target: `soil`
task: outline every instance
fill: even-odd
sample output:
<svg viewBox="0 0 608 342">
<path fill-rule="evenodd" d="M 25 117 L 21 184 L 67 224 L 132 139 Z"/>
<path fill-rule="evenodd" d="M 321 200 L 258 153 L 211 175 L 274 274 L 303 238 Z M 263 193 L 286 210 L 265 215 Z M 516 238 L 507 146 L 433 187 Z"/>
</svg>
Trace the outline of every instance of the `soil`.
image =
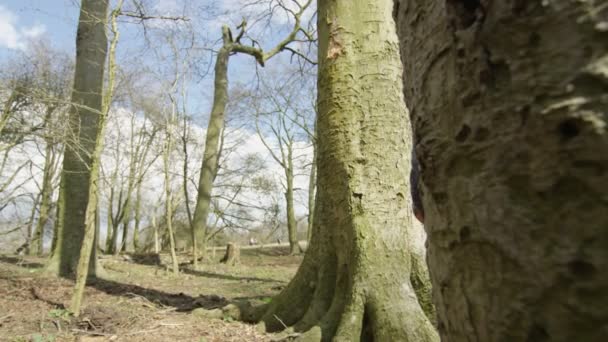
<svg viewBox="0 0 608 342">
<path fill-rule="evenodd" d="M 260 332 L 256 327 L 232 320 L 228 317 L 213 319 L 192 314 L 193 310 L 198 308 L 211 309 L 221 308 L 230 303 L 249 300 L 252 304 L 267 302 L 283 288 L 295 273 L 301 260 L 301 256 L 290 256 L 288 247 L 282 247 L 250 248 L 241 250 L 241 262 L 235 266 L 220 264 L 219 259 L 223 250 L 218 251 L 218 257 L 203 263 L 196 271 L 187 263 L 188 255 L 180 255 L 181 273 L 174 276 L 167 266 L 170 262 L 168 255 L 153 256 L 127 255 L 112 257 L 105 256 L 100 259 L 101 270 L 97 279 L 91 280 L 86 288 L 82 314 L 78 318 L 72 317 L 66 309 L 69 304 L 74 283 L 70 280 L 49 276 L 42 272 L 46 258 L 12 256 L 0 256 L 0 341 L 20 342 L 89 341 L 190 341 L 201 342 L 224 341 L 271 341 L 279 338 L 273 335 Z"/>
</svg>

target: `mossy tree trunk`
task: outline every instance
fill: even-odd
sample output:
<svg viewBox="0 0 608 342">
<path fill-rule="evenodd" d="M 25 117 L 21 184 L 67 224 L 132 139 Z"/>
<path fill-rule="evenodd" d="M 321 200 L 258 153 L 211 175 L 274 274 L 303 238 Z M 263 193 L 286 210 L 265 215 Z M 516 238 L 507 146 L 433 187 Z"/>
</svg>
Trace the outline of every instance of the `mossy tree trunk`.
<svg viewBox="0 0 608 342">
<path fill-rule="evenodd" d="M 106 24 L 108 20 L 107 14 L 109 3 L 104 0 L 104 6 L 92 8 L 84 5 L 88 0 L 83 0 L 80 10 L 87 10 L 86 14 L 103 24 L 103 35 L 96 36 L 100 45 L 103 38 L 108 59 L 108 69 L 107 88 L 103 95 L 99 113 L 98 128 L 94 149 L 91 155 L 90 180 L 88 191 L 88 202 L 85 217 L 84 237 L 82 242 L 76 275 L 76 282 L 69 309 L 77 318 L 80 313 L 86 282 L 89 275 L 89 267 L 91 255 L 96 262 L 95 254 L 98 243 L 97 237 L 99 224 L 99 198 L 101 157 L 104 147 L 105 134 L 111 101 L 115 89 L 116 61 L 116 50 L 120 35 L 118 29 L 117 18 L 120 13 L 124 0 L 119 0 L 116 6 L 112 11 L 110 17 L 110 24 L 112 35 L 109 51 L 107 51 L 107 39 Z M 101 78 L 103 90 L 103 73 Z"/>
<path fill-rule="evenodd" d="M 104 115 L 102 107 L 105 62 L 108 48 L 106 29 L 108 5 L 108 0 L 82 0 L 76 43 L 76 63 L 71 108 L 68 121 L 69 127 L 64 155 L 60 189 L 61 192 L 59 206 L 57 243 L 48 269 L 61 276 L 71 276 L 75 275 L 85 234 L 87 210 L 91 194 L 95 197 L 96 192 L 91 193 L 91 175 L 95 168 L 93 161 L 99 135 L 100 119 Z M 95 276 L 96 257 L 92 249 L 89 276 Z"/>
<path fill-rule="evenodd" d="M 438 335 L 422 309 L 411 282 L 412 247 L 414 231 L 407 179 L 410 170 L 411 140 L 409 117 L 403 101 L 399 47 L 392 15 L 393 4 L 391 0 L 360 0 L 348 1 L 327 0 L 318 2 L 319 58 L 317 145 L 318 181 L 314 228 L 309 248 L 295 277 L 281 294 L 270 303 L 261 319 L 270 331 L 283 329 L 283 323 L 305 333 L 299 338 L 303 340 L 344 341 L 438 341 Z"/>
<path fill-rule="evenodd" d="M 428 256 L 441 337 L 446 341 L 492 342 L 497 341 L 608 341 L 608 229 L 607 193 L 608 185 L 608 136 L 606 132 L 608 100 L 608 32 L 605 1 L 450 1 L 402 0 L 397 11 L 405 70 L 404 77 L 406 99 L 411 108 L 417 143 L 416 152 L 421 165 L 426 228 L 429 238 Z"/>
<path fill-rule="evenodd" d="M 205 256 L 206 250 L 207 236 L 207 223 L 211 202 L 213 183 L 217 175 L 220 155 L 220 143 L 225 123 L 224 117 L 226 108 L 228 101 L 228 64 L 230 56 L 232 52 L 228 26 L 223 28 L 223 45 L 216 58 L 214 92 L 213 106 L 206 133 L 205 147 L 199 181 L 197 200 L 192 223 L 193 235 L 193 264 L 196 269 L 198 262 L 198 248 Z"/>
</svg>

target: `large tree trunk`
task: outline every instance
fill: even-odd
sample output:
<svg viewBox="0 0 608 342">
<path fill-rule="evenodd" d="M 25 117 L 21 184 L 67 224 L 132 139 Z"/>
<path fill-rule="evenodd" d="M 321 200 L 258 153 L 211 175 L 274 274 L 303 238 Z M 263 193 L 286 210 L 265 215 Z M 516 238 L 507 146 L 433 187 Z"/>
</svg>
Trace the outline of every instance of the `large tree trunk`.
<svg viewBox="0 0 608 342">
<path fill-rule="evenodd" d="M 93 165 L 92 160 L 99 133 L 99 124 L 102 111 L 102 104 L 105 62 L 108 48 L 106 30 L 108 0 L 83 0 L 82 3 L 76 41 L 76 60 L 74 82 L 69 119 L 69 133 L 64 154 L 61 185 L 62 201 L 57 204 L 63 206 L 58 217 L 58 240 L 49 269 L 62 276 L 73 276 L 76 271 L 85 232 L 85 224 L 89 199 L 91 174 Z M 96 263 L 95 253 L 91 253 L 91 258 L 89 275 L 94 276 Z"/>
<path fill-rule="evenodd" d="M 194 231 L 193 236 L 199 251 L 204 254 L 206 253 L 207 231 L 207 223 L 211 201 L 211 197 L 214 180 L 217 174 L 220 155 L 220 142 L 225 123 L 224 117 L 227 104 L 229 99 L 228 94 L 228 64 L 230 55 L 232 51 L 232 43 L 229 37 L 229 27 L 223 26 L 223 40 L 224 44 L 216 56 L 214 87 L 214 96 L 212 109 L 206 134 L 206 138 L 205 147 L 199 181 L 197 202 L 194 213 L 193 224 Z M 194 254 L 193 258 L 195 267 L 196 267 L 198 256 Z"/>
<path fill-rule="evenodd" d="M 391 0 L 362 0 L 346 1 L 327 0 L 318 2 L 319 32 L 319 54 L 318 181 L 314 228 L 311 243 L 297 274 L 284 291 L 270 303 L 262 318 L 268 330 L 281 330 L 284 324 L 306 332 L 301 338 L 343 341 L 438 341 L 438 335 L 422 310 L 410 280 L 412 258 L 411 251 L 414 232 L 407 180 L 410 168 L 411 138 L 408 114 L 403 101 L 399 48 L 392 15 L 393 4 Z"/>
<path fill-rule="evenodd" d="M 417 143 L 416 152 L 422 168 L 423 194 L 429 243 L 428 256 L 441 337 L 446 341 L 608 341 L 608 336 L 608 217 L 606 193 L 608 186 L 608 137 L 606 133 L 608 77 L 608 43 L 605 1 L 575 1 L 565 0 L 539 1 L 449 1 L 403 0 L 397 12 L 401 37 L 406 99 L 412 111 Z"/>
</svg>

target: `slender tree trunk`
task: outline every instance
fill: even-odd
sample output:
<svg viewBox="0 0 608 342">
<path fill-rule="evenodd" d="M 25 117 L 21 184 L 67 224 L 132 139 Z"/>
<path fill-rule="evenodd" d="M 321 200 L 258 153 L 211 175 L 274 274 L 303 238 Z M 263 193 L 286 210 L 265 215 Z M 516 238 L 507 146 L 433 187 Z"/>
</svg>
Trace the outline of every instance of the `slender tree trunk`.
<svg viewBox="0 0 608 342">
<path fill-rule="evenodd" d="M 113 209 L 114 195 L 115 191 L 112 183 L 110 187 L 110 194 L 108 202 L 107 217 L 107 222 L 106 227 L 107 225 L 106 240 L 106 246 L 105 250 L 106 254 L 113 254 L 114 249 L 112 244 L 114 233 L 114 224 L 115 226 L 114 220 Z"/>
<path fill-rule="evenodd" d="M 123 228 L 122 232 L 121 245 L 120 252 L 124 252 L 123 253 L 127 252 L 127 247 L 129 231 L 129 223 L 131 220 L 131 204 L 126 202 L 125 207 L 126 212 L 125 212 L 122 226 Z M 130 202 L 130 199 L 126 201 Z"/>
<path fill-rule="evenodd" d="M 51 249 L 50 253 L 51 257 L 51 263 L 54 258 L 56 258 L 55 254 L 57 253 L 57 247 L 59 239 L 60 229 L 60 222 L 62 222 L 62 216 L 64 215 L 65 205 L 65 194 L 63 190 L 63 181 L 61 177 L 60 180 L 58 195 L 56 210 L 56 218 L 53 227 L 53 235 L 51 245 Z"/>
<path fill-rule="evenodd" d="M 25 245 L 24 243 L 25 249 L 25 254 L 29 255 L 33 255 L 32 243 L 35 233 L 35 229 L 34 229 L 36 214 L 39 204 L 41 200 L 41 193 L 39 193 L 34 199 L 32 206 L 28 223 L 28 228 L 26 240 Z"/>
<path fill-rule="evenodd" d="M 60 210 L 58 226 L 59 233 L 57 244 L 49 269 L 61 276 L 73 276 L 76 271 L 85 234 L 86 218 L 91 186 L 91 175 L 93 171 L 93 157 L 98 139 L 100 118 L 103 114 L 102 107 L 104 72 L 107 50 L 107 38 L 106 29 L 108 0 L 82 0 L 81 9 L 76 41 L 77 50 L 72 102 L 68 123 L 70 133 L 64 153 L 61 187 L 64 196 L 59 204 L 65 207 Z M 90 275 L 95 276 L 95 253 L 91 253 Z"/>
<path fill-rule="evenodd" d="M 135 221 L 134 226 L 133 241 L 134 251 L 139 253 L 140 249 L 139 233 L 141 221 L 141 194 L 142 182 L 140 181 L 137 186 L 136 194 L 136 198 L 134 212 L 134 216 Z"/>
<path fill-rule="evenodd" d="M 426 228 L 429 238 L 428 256 L 441 337 L 446 341 L 492 342 L 497 341 L 608 341 L 608 335 L 608 216 L 606 196 L 608 160 L 607 114 L 608 54 L 605 1 L 437 1 L 403 0 L 397 10 L 405 69 L 404 78 L 407 102 L 411 106 L 417 142 L 416 154 L 420 162 Z"/>
<path fill-rule="evenodd" d="M 163 156 L 165 180 L 165 197 L 166 201 L 165 206 L 165 219 L 169 243 L 172 265 L 172 270 L 174 274 L 179 274 L 179 267 L 175 250 L 175 242 L 172 223 L 173 221 L 173 209 L 172 196 L 170 172 L 170 154 L 173 146 L 172 139 L 171 125 L 169 122 L 166 129 L 167 135 L 165 145 L 165 149 L 163 152 Z M 172 120 L 168 121 L 172 123 Z"/>
<path fill-rule="evenodd" d="M 41 198 L 39 212 L 39 216 L 30 245 L 30 254 L 35 254 L 39 256 L 43 254 L 43 243 L 44 229 L 48 221 L 51 207 L 53 188 L 54 166 L 56 162 L 56 155 L 54 149 L 53 138 L 47 138 L 45 142 L 45 159 L 43 169 L 43 181 L 40 196 Z M 45 125 L 50 125 L 52 117 L 53 109 L 47 109 L 47 112 L 45 116 Z"/>
<path fill-rule="evenodd" d="M 124 208 L 122 205 L 123 201 L 122 200 L 124 192 L 122 187 L 119 192 L 117 204 L 117 214 L 113 217 L 112 222 L 113 227 L 112 228 L 111 244 L 109 254 L 118 255 L 120 250 L 118 245 L 119 229 L 121 220 L 122 222 L 122 217 Z"/>
<path fill-rule="evenodd" d="M 152 223 L 154 235 L 154 250 L 155 254 L 159 254 L 160 252 L 159 234 L 158 230 L 158 226 L 157 222 L 156 215 L 153 215 L 152 218 Z"/>
<path fill-rule="evenodd" d="M 295 277 L 281 294 L 272 301 L 262 317 L 268 330 L 283 330 L 283 324 L 294 327 L 296 331 L 306 331 L 302 340 L 347 341 L 438 341 L 437 333 L 421 308 L 410 280 L 411 273 L 412 211 L 407 181 L 410 167 L 411 139 L 409 118 L 403 100 L 398 42 L 392 17 L 392 0 L 361 0 L 347 1 L 325 0 L 318 3 L 319 50 L 318 185 L 314 227 L 310 246 Z"/>
<path fill-rule="evenodd" d="M 308 216 L 307 237 L 307 241 L 310 245 L 313 229 L 314 219 L 315 210 L 314 212 L 315 204 L 316 183 L 317 167 L 316 159 L 317 149 L 316 144 L 313 144 L 313 155 L 311 163 L 311 169 L 309 177 L 308 202 L 308 208 L 309 212 Z"/>
<path fill-rule="evenodd" d="M 228 64 L 232 45 L 229 36 L 229 27 L 223 26 L 223 39 L 224 43 L 217 56 L 215 67 L 214 94 L 213 104 L 206 135 L 205 147 L 199 182 L 197 202 L 194 214 L 193 223 L 198 247 L 204 256 L 206 252 L 207 228 L 207 223 L 211 201 L 211 196 L 214 180 L 217 174 L 220 154 L 220 142 L 225 123 L 224 117 L 227 104 L 229 99 L 228 94 Z"/>
<path fill-rule="evenodd" d="M 184 199 L 186 210 L 189 227 L 191 231 L 193 262 L 193 268 L 197 270 L 198 266 L 197 231 L 193 222 L 193 218 L 190 207 L 190 198 L 188 189 L 189 175 L 188 168 L 189 164 L 188 143 L 188 122 L 187 117 L 188 116 L 184 115 L 183 122 L 182 149 L 184 154 L 183 175 L 183 185 Z"/>
<path fill-rule="evenodd" d="M 297 223 L 295 218 L 294 201 L 294 190 L 293 183 L 294 177 L 293 172 L 292 147 L 288 145 L 288 155 L 287 166 L 285 169 L 286 181 L 287 185 L 285 194 L 286 200 L 286 212 L 287 218 L 288 238 L 290 246 L 290 254 L 293 255 L 300 253 L 300 247 L 298 243 L 297 232 Z"/>
</svg>

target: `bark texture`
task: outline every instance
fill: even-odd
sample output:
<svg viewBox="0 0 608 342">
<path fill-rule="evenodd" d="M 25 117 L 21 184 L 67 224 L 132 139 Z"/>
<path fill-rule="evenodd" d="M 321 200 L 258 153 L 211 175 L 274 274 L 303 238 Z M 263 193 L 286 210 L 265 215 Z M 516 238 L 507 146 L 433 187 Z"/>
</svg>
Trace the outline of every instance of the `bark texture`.
<svg viewBox="0 0 608 342">
<path fill-rule="evenodd" d="M 108 47 L 106 28 L 108 4 L 108 0 L 82 0 L 81 9 L 76 41 L 76 60 L 74 82 L 72 97 L 72 107 L 69 114 L 69 131 L 64 154 L 60 191 L 57 244 L 48 270 L 63 276 L 73 276 L 76 270 L 80 254 L 80 249 L 85 233 L 85 220 L 89 197 L 92 160 L 99 132 L 99 124 L 102 108 L 104 69 Z M 95 253 L 94 248 L 91 257 L 89 276 L 95 276 Z"/>
<path fill-rule="evenodd" d="M 563 0 L 541 1 L 455 1 L 403 0 L 395 4 L 403 58 L 406 101 L 411 109 L 422 176 L 423 201 L 426 212 L 425 227 L 429 236 L 428 257 L 442 340 L 487 342 L 500 341 L 608 341 L 608 197 L 608 138 L 606 131 L 608 100 L 608 8 L 605 1 L 577 1 Z"/>
<path fill-rule="evenodd" d="M 412 269 L 412 248 L 414 231 L 407 178 L 410 168 L 411 139 L 409 117 L 403 101 L 399 48 L 392 15 L 393 3 L 389 0 L 363 0 L 347 1 L 326 0 L 318 2 L 319 52 L 318 152 L 317 156 L 318 178 L 317 197 L 311 242 L 298 273 L 282 293 L 269 304 L 261 318 L 268 330 L 281 330 L 284 324 L 304 332 L 300 340 L 347 341 L 438 341 L 438 336 L 422 309 L 410 280 Z"/>
</svg>

